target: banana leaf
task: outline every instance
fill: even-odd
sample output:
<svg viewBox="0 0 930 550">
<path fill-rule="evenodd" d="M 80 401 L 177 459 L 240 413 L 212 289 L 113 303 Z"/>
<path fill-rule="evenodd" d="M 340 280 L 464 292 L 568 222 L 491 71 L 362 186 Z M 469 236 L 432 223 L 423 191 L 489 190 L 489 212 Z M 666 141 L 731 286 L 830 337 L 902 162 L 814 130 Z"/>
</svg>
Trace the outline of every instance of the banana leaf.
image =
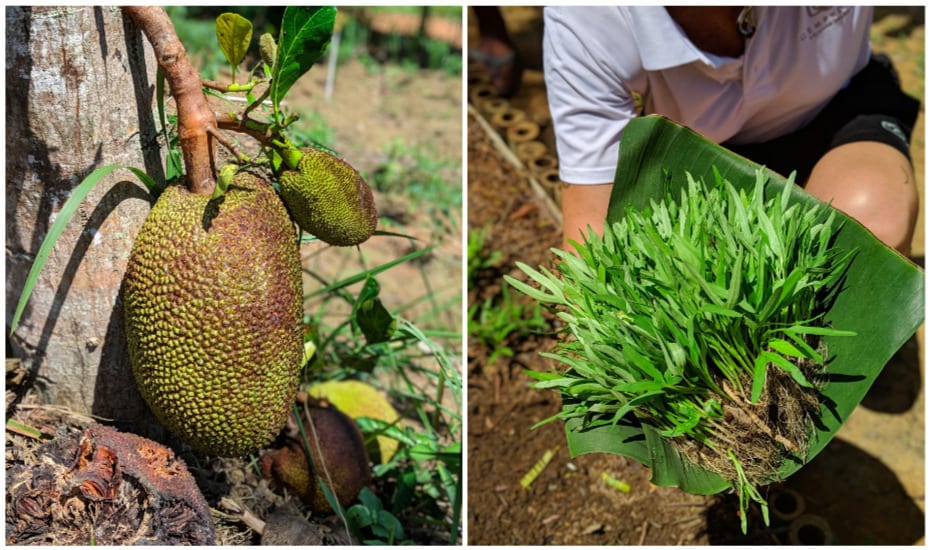
<svg viewBox="0 0 930 550">
<path fill-rule="evenodd" d="M 862 225 L 844 214 L 836 212 L 844 222 L 835 242 L 840 249 L 857 249 L 844 285 L 826 315 L 827 321 L 835 328 L 857 332 L 857 337 L 826 337 L 828 377 L 822 389 L 821 413 L 804 460 L 785 460 L 771 481 L 783 480 L 799 470 L 826 446 L 866 393 L 892 355 L 913 335 L 924 319 L 924 273 L 920 268 L 882 243 Z M 619 160 L 607 217 L 609 223 L 620 221 L 628 208 L 644 208 L 653 200 L 661 200 L 670 190 L 675 197 L 686 183 L 685 171 L 713 186 L 715 168 L 723 178 L 751 193 L 758 165 L 707 140 L 688 129 L 662 117 L 647 116 L 635 119 L 625 128 L 620 147 Z M 572 456 L 593 452 L 606 452 L 628 456 L 651 468 L 655 485 L 676 486 L 690 493 L 713 494 L 729 488 L 730 484 L 717 475 L 687 461 L 657 432 L 629 417 L 615 426 L 583 429 L 579 421 L 565 423 L 567 439 Z M 767 170 L 771 182 L 766 191 L 775 195 L 789 183 L 780 175 Z M 821 202 L 795 185 L 791 200 L 803 203 Z"/>
</svg>

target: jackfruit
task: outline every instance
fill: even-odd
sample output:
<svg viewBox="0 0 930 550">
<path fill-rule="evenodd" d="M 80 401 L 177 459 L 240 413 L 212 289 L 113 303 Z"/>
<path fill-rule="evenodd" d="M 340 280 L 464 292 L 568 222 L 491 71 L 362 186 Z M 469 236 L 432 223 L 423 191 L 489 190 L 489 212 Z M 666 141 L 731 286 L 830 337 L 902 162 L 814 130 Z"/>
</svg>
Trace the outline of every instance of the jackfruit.
<svg viewBox="0 0 930 550">
<path fill-rule="evenodd" d="M 246 171 L 236 175 L 225 194 L 218 199 L 192 194 L 184 186 L 172 185 L 163 192 L 143 224 L 134 243 L 124 279 L 125 322 L 132 369 L 140 392 L 158 419 L 175 434 L 198 451 L 220 456 L 242 456 L 267 444 L 280 432 L 296 393 L 303 344 L 301 327 L 302 307 L 301 271 L 296 235 L 289 216 L 271 185 Z"/>
<path fill-rule="evenodd" d="M 297 224 L 305 231 L 314 235 L 326 243 L 338 246 L 353 246 L 365 241 L 373 234 L 377 226 L 378 216 L 371 190 L 355 169 L 344 161 L 321 149 L 305 148 L 295 170 L 284 170 L 280 178 L 281 197 Z"/>
<path fill-rule="evenodd" d="M 382 421 L 389 425 L 396 423 L 399 415 L 384 395 L 373 387 L 361 381 L 350 380 L 321 382 L 307 388 L 307 393 L 318 399 L 324 399 L 339 410 L 354 420 L 365 417 Z M 398 440 L 384 435 L 379 435 L 368 443 L 369 454 L 373 461 L 380 464 L 384 464 L 390 461 L 397 449 L 399 444 Z"/>
<path fill-rule="evenodd" d="M 347 506 L 371 480 L 371 470 L 363 437 L 354 421 L 336 408 L 330 407 L 310 406 L 303 417 L 308 446 L 312 457 L 312 466 L 300 441 L 288 438 L 283 448 L 272 450 L 263 450 L 259 462 L 260 469 L 264 477 L 298 495 L 315 513 L 329 513 L 331 509 L 318 480 L 322 481 L 343 507 Z"/>
</svg>

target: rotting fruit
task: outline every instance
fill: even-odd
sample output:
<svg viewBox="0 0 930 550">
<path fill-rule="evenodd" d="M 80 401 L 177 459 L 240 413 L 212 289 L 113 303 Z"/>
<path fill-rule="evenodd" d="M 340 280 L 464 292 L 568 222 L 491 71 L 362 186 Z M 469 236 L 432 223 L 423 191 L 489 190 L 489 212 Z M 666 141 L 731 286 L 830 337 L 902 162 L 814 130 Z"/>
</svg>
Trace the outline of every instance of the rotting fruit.
<svg viewBox="0 0 930 550">
<path fill-rule="evenodd" d="M 305 433 L 312 457 L 312 467 L 302 443 L 290 437 L 283 448 L 263 452 L 260 462 L 260 467 L 264 477 L 296 494 L 316 513 L 330 513 L 331 508 L 317 480 L 321 479 L 343 508 L 352 502 L 371 479 L 371 471 L 366 447 L 360 431 L 352 419 L 333 407 L 310 406 L 307 410 L 309 414 L 309 423 L 304 416 Z"/>
<path fill-rule="evenodd" d="M 303 346 L 300 324 L 302 312 L 301 272 L 296 236 L 290 218 L 271 185 L 249 172 L 236 174 L 225 195 L 216 199 L 191 193 L 181 185 L 170 185 L 156 202 L 134 242 L 124 281 L 125 318 L 131 364 L 139 390 L 161 423 L 197 450 L 219 456 L 242 456 L 267 444 L 279 433 L 295 395 Z"/>
<path fill-rule="evenodd" d="M 363 382 L 355 380 L 325 381 L 307 388 L 307 393 L 317 399 L 324 399 L 354 420 L 359 418 L 366 417 L 382 421 L 389 425 L 396 423 L 399 415 L 386 398 L 373 387 Z M 369 454 L 375 463 L 386 464 L 394 455 L 398 447 L 398 441 L 390 436 L 379 435 L 368 443 Z"/>
<path fill-rule="evenodd" d="M 281 197 L 294 219 L 301 228 L 329 244 L 339 246 L 354 246 L 368 239 L 376 229 L 378 217 L 371 190 L 359 174 L 351 165 L 322 149 L 304 148 L 295 169 L 284 171 L 280 177 Z"/>
</svg>

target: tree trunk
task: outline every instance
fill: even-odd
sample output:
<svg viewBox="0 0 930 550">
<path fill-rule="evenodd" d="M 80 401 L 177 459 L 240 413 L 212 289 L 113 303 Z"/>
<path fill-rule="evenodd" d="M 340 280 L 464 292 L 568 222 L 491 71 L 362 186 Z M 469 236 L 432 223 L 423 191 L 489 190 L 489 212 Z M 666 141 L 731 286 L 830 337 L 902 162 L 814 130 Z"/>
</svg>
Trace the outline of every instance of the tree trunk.
<svg viewBox="0 0 930 550">
<path fill-rule="evenodd" d="M 8 7 L 6 11 L 7 40 L 6 45 L 7 143 L 6 147 L 7 287 L 6 303 L 7 331 L 30 266 L 57 213 L 76 186 L 93 170 L 112 163 L 142 168 L 157 181 L 164 181 L 163 165 L 153 113 L 156 64 L 150 48 L 132 22 L 116 8 Z M 151 416 L 136 389 L 128 359 L 119 290 L 133 240 L 150 207 L 150 196 L 128 171 L 116 171 L 96 186 L 63 232 L 45 266 L 15 333 L 9 340 L 13 353 L 29 368 L 41 401 L 104 417 L 146 433 Z"/>
</svg>

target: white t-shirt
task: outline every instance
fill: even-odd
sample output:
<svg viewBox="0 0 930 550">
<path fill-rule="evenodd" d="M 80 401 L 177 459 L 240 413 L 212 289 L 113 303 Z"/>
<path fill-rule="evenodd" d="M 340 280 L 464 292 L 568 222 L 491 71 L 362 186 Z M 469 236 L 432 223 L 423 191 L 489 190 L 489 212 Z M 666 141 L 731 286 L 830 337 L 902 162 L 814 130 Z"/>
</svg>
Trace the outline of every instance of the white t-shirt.
<svg viewBox="0 0 930 550">
<path fill-rule="evenodd" d="M 633 92 L 643 95 L 645 112 L 664 115 L 719 143 L 730 141 L 735 144 L 757 143 L 787 134 L 809 122 L 870 58 L 869 30 L 872 19 L 871 7 L 754 7 L 757 29 L 739 58 L 721 57 L 698 50 L 662 6 L 628 7 L 545 7 L 544 73 L 557 142 L 561 180 L 581 184 L 607 183 L 614 181 L 621 131 L 635 114 Z"/>
</svg>

